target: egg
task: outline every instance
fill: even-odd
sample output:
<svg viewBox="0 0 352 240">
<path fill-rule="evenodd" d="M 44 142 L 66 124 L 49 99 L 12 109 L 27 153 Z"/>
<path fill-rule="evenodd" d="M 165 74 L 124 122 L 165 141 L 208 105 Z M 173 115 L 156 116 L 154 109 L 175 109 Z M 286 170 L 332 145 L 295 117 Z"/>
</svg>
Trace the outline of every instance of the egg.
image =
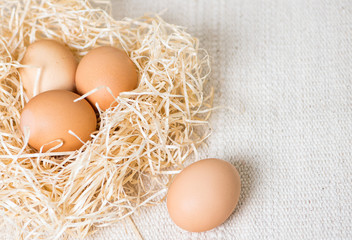
<svg viewBox="0 0 352 240">
<path fill-rule="evenodd" d="M 241 186 L 240 177 L 238 172 L 234 166 L 223 160 L 212 158 L 198 161 L 188 166 L 177 175 L 169 188 L 167 198 L 167 206 L 169 214 L 174 223 L 183 229 L 192 232 L 203 232 L 215 228 L 224 222 L 231 214 L 234 210 L 238 202 L 240 194 Z"/>
<path fill-rule="evenodd" d="M 84 99 L 74 102 L 74 100 L 81 96 L 72 92 L 64 90 L 50 90 L 42 93 L 32 98 L 25 106 L 22 111 L 20 121 L 20 128 L 25 135 L 29 130 L 29 145 L 38 150 L 43 146 L 43 153 L 56 146 L 62 141 L 64 145 L 53 151 L 73 151 L 78 149 L 84 144 L 74 136 L 68 132 L 70 130 L 80 138 L 84 142 L 88 141 L 91 137 L 91 133 L 95 131 L 97 122 L 96 116 L 94 110 L 88 102 Z"/>
<path fill-rule="evenodd" d="M 29 99 L 42 92 L 50 90 L 74 90 L 75 86 L 75 81 L 74 81 L 76 69 L 78 64 L 70 49 L 57 41 L 49 39 L 44 39 L 35 42 L 28 47 L 21 62 L 22 65 L 30 65 L 19 69 L 19 71 L 24 88 Z"/>
<path fill-rule="evenodd" d="M 76 87 L 78 92 L 83 95 L 96 88 L 102 86 L 108 87 L 112 91 L 113 97 L 105 87 L 102 88 L 87 97 L 87 99 L 95 106 L 96 102 L 102 110 L 108 109 L 115 101 L 114 97 L 117 97 L 121 92 L 130 91 L 136 88 L 138 84 L 138 76 L 136 67 L 124 51 L 114 47 L 108 46 L 103 46 L 91 50 L 83 57 L 78 66 L 76 74 Z"/>
</svg>

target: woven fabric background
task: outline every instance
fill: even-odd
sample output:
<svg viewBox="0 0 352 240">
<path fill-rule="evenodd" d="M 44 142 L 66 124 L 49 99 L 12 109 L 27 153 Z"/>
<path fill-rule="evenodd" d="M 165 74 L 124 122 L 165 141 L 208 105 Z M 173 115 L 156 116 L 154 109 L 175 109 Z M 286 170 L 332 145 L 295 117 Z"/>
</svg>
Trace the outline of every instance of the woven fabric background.
<svg viewBox="0 0 352 240">
<path fill-rule="evenodd" d="M 239 170 L 242 181 L 242 193 L 238 207 L 225 223 L 213 230 L 203 233 L 189 233 L 176 227 L 169 218 L 165 203 L 142 210 L 138 216 L 134 216 L 134 222 L 145 240 L 171 239 L 252 239 L 352 239 L 352 0 L 288 0 L 284 1 L 272 0 L 227 0 L 145 0 L 113 1 L 114 17 L 118 19 L 125 17 L 138 17 L 147 12 L 158 12 L 167 9 L 163 16 L 166 21 L 187 27 L 188 32 L 200 39 L 201 46 L 209 51 L 212 62 L 212 71 L 210 84 L 216 87 L 215 105 L 229 107 L 214 111 L 211 121 L 214 130 L 207 142 L 208 147 L 201 149 L 201 157 L 218 157 L 233 163 Z M 138 239 L 129 222 L 120 222 L 113 226 L 102 229 L 87 239 L 94 240 Z"/>
</svg>

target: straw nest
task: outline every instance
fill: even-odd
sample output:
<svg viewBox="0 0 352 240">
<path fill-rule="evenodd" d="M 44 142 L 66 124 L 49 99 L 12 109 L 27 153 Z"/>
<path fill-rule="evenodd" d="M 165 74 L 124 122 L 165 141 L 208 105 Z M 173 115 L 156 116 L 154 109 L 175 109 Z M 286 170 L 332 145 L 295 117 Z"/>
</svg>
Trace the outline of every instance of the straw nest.
<svg viewBox="0 0 352 240">
<path fill-rule="evenodd" d="M 95 8 L 90 4 L 97 5 L 99 1 L 88 2 L 84 0 L 74 1 L 35 0 L 19 1 L 0 0 L 0 178 L 0 214 L 16 224 L 16 238 L 27 239 L 57 239 L 69 236 L 81 238 L 92 232 L 92 227 L 106 226 L 132 214 L 141 207 L 159 202 L 164 198 L 170 177 L 180 170 L 184 161 L 209 134 L 207 119 L 210 113 L 211 93 L 206 96 L 203 91 L 205 80 L 209 72 L 209 62 L 207 53 L 199 48 L 198 40 L 185 32 L 184 28 L 167 23 L 157 16 L 147 16 L 136 19 L 126 18 L 120 21 L 114 20 L 109 13 L 109 9 Z M 105 45 L 111 45 L 124 49 L 138 68 L 140 83 L 138 88 L 131 92 L 121 94 L 116 100 L 119 105 L 100 113 L 98 130 L 92 134 L 92 139 L 76 152 L 44 153 L 37 152 L 27 144 L 28 140 L 19 130 L 20 111 L 28 100 L 24 92 L 18 71 L 22 66 L 20 62 L 28 45 L 38 39 L 45 38 L 56 39 L 66 44 L 73 52 L 78 60 L 94 47 Z M 205 130 L 199 136 L 195 130 L 199 127 Z"/>
</svg>

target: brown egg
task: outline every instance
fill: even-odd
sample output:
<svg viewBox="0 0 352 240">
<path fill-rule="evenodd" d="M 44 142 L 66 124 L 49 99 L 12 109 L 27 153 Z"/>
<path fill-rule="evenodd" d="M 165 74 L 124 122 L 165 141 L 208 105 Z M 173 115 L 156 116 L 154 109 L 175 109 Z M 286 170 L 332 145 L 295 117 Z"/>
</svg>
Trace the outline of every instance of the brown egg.
<svg viewBox="0 0 352 240">
<path fill-rule="evenodd" d="M 47 39 L 45 40 L 40 40 L 35 42 L 29 46 L 21 62 L 24 65 L 29 65 L 32 67 L 26 67 L 20 68 L 19 73 L 20 73 L 24 88 L 29 99 L 42 92 L 50 90 L 67 90 L 72 91 L 75 87 L 74 79 L 77 66 L 77 62 L 69 48 L 54 40 Z"/>
<path fill-rule="evenodd" d="M 216 227 L 224 222 L 231 214 L 234 210 L 239 200 L 241 185 L 239 173 L 234 166 L 224 160 L 216 159 L 205 159 L 194 163 L 187 167 L 176 176 L 169 188 L 167 199 L 167 206 L 171 219 L 180 227 L 185 230 L 192 232 L 200 232 L 209 230 Z"/>
<path fill-rule="evenodd" d="M 95 113 L 92 107 L 85 99 L 75 102 L 73 101 L 80 96 L 72 92 L 63 90 L 52 90 L 40 94 L 31 99 L 25 106 L 21 114 L 20 125 L 22 132 L 25 133 L 28 128 L 30 135 L 28 144 L 38 150 L 45 144 L 46 144 L 43 148 L 43 152 L 47 151 L 51 148 L 58 145 L 59 141 L 51 142 L 59 139 L 63 141 L 63 146 L 55 150 L 56 152 L 63 151 L 71 151 L 79 149 L 84 144 L 74 136 L 69 133 L 69 129 L 74 133 L 84 142 L 88 141 L 91 138 L 90 135 L 96 128 L 97 121 Z"/>
<path fill-rule="evenodd" d="M 76 74 L 76 87 L 78 92 L 82 95 L 100 86 L 108 86 L 112 92 L 114 97 L 104 88 L 100 89 L 86 98 L 95 106 L 96 102 L 103 111 L 104 110 L 108 109 L 115 100 L 114 100 L 121 92 L 130 91 L 136 88 L 138 84 L 138 80 L 137 69 L 126 53 L 120 49 L 108 46 L 96 48 L 88 52 L 88 54 L 83 57 L 78 66 Z"/>
</svg>

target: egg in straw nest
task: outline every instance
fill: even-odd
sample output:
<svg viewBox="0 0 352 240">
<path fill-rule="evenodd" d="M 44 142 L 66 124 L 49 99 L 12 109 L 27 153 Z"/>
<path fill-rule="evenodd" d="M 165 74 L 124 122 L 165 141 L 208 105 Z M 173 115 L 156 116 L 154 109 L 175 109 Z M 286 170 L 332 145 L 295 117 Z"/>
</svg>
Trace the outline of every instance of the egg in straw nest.
<svg viewBox="0 0 352 240">
<path fill-rule="evenodd" d="M 0 211 L 2 218 L 10 220 L 16 227 L 15 239 L 60 239 L 68 236 L 82 238 L 102 226 L 106 226 L 133 214 L 141 207 L 158 203 L 165 197 L 170 177 L 183 168 L 183 163 L 190 154 L 196 154 L 197 148 L 210 134 L 210 127 L 207 121 L 211 111 L 212 93 L 204 94 L 205 82 L 210 70 L 207 52 L 199 48 L 198 40 L 186 32 L 184 28 L 166 22 L 156 15 L 134 19 L 126 18 L 118 21 L 112 18 L 107 4 L 104 8 L 94 8 L 100 1 L 68 1 L 40 0 L 16 1 L 0 0 L 0 175 Z M 78 61 L 91 49 L 101 46 L 113 46 L 124 50 L 138 70 L 139 86 L 132 91 L 122 93 L 115 99 L 116 104 L 104 111 L 99 110 L 97 130 L 91 134 L 91 139 L 76 151 L 54 152 L 45 152 L 37 151 L 28 144 L 28 138 L 19 129 L 21 112 L 28 100 L 19 72 L 24 66 L 21 61 L 29 45 L 40 39 L 52 39 L 62 42 L 71 50 Z"/>
</svg>

